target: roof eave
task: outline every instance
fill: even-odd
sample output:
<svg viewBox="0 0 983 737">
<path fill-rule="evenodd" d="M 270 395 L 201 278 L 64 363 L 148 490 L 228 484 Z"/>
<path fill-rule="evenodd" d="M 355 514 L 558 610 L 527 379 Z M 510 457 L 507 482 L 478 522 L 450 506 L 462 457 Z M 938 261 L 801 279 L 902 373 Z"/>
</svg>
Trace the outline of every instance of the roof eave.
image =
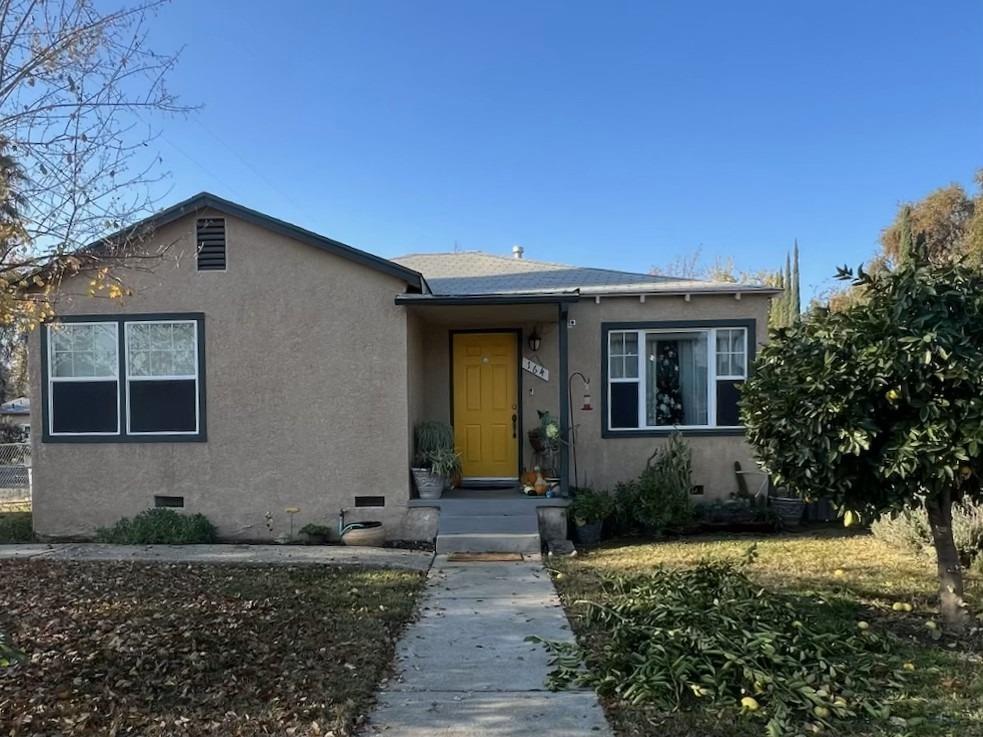
<svg viewBox="0 0 983 737">
<path fill-rule="evenodd" d="M 558 293 L 473 294 L 469 295 L 400 294 L 396 296 L 395 301 L 397 305 L 441 306 L 488 305 L 556 304 L 565 304 L 580 301 L 580 292 L 565 292 Z"/>
<path fill-rule="evenodd" d="M 334 254 L 404 281 L 410 286 L 425 291 L 430 291 L 421 273 L 383 258 L 260 212 L 207 192 L 202 192 L 86 246 L 83 250 L 97 250 L 109 244 L 123 240 L 141 229 L 153 227 L 161 227 L 193 213 L 208 209 L 213 209 L 306 244 Z"/>
</svg>

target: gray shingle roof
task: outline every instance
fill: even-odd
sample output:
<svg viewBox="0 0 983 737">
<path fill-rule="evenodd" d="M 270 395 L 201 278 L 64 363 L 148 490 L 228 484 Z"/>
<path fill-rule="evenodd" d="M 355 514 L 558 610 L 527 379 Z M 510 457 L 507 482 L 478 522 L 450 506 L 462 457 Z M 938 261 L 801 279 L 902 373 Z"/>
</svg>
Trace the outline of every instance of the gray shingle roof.
<svg viewBox="0 0 983 737">
<path fill-rule="evenodd" d="M 396 263 L 423 274 L 434 295 L 551 294 L 579 290 L 581 294 L 635 294 L 665 292 L 675 293 L 704 292 L 760 292 L 768 294 L 778 291 L 770 288 L 721 282 L 715 282 L 587 267 L 578 267 L 523 258 L 508 258 L 478 251 L 445 253 L 417 253 L 391 259 Z"/>
</svg>

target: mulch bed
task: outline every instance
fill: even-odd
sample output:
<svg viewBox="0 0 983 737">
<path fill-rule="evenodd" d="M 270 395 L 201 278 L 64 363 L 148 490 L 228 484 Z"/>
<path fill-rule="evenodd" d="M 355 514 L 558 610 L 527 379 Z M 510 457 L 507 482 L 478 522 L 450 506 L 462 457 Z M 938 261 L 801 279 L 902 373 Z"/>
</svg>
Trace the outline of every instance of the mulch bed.
<svg viewBox="0 0 983 737">
<path fill-rule="evenodd" d="M 256 566 L 0 560 L 0 628 L 27 659 L 0 672 L 0 736 L 223 735 L 349 735 L 363 718 L 376 687 L 390 665 L 396 639 L 413 613 L 423 576 L 416 572 L 316 566 Z"/>
</svg>

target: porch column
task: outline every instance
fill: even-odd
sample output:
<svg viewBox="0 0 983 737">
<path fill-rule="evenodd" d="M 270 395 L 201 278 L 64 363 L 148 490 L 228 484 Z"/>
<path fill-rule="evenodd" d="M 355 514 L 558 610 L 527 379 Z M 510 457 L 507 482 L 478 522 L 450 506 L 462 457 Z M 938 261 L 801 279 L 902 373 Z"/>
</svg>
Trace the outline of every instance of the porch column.
<svg viewBox="0 0 983 737">
<path fill-rule="evenodd" d="M 569 496 L 569 443 L 571 439 L 569 420 L 570 412 L 569 402 L 568 347 L 568 312 L 566 304 L 560 303 L 558 307 L 559 392 L 559 404 L 561 436 L 567 440 L 560 446 L 560 483 L 561 495 Z"/>
</svg>

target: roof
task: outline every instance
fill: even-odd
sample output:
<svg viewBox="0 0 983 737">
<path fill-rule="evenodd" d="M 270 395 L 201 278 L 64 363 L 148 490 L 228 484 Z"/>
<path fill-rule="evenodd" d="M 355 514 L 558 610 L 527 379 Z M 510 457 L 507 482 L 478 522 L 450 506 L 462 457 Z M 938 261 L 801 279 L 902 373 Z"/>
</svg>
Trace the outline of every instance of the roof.
<svg viewBox="0 0 983 737">
<path fill-rule="evenodd" d="M 215 210 L 336 255 L 375 270 L 405 281 L 410 287 L 427 292 L 426 283 L 421 274 L 409 267 L 402 265 L 270 216 L 207 192 L 201 192 L 107 237 L 88 245 L 87 249 L 97 249 L 105 245 L 124 240 L 134 233 L 147 228 L 158 228 L 194 213 L 209 209 Z"/>
<path fill-rule="evenodd" d="M 699 280 L 588 267 L 580 267 L 522 258 L 509 258 L 478 251 L 445 253 L 418 253 L 395 258 L 393 262 L 422 273 L 434 296 L 467 295 L 522 295 L 578 292 L 583 295 L 628 295 L 662 293 L 671 294 L 747 292 L 773 294 L 782 290 L 771 287 Z"/>
</svg>

